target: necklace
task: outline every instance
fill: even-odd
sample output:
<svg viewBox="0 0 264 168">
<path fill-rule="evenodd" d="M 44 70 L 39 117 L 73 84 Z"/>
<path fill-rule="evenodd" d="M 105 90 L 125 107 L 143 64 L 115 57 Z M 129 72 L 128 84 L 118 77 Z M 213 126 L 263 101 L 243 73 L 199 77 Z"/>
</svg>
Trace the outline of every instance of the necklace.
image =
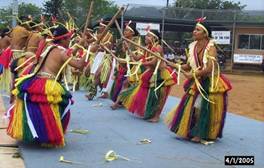
<svg viewBox="0 0 264 168">
<path fill-rule="evenodd" d="M 200 61 L 199 56 L 202 52 L 203 54 L 205 50 L 207 45 L 208 45 L 209 41 L 206 41 L 205 45 L 200 49 L 201 50 L 197 52 L 198 48 L 198 41 L 195 45 L 194 50 L 194 54 L 195 60 L 197 67 L 201 67 L 202 66 L 202 62 Z"/>
</svg>

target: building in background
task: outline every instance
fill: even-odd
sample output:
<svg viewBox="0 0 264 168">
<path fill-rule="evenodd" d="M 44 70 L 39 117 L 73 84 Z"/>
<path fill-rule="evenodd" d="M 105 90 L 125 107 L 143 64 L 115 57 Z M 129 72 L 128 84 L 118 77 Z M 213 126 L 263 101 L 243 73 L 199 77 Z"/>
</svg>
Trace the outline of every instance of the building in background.
<svg viewBox="0 0 264 168">
<path fill-rule="evenodd" d="M 176 41 L 180 43 L 179 46 L 186 47 L 189 42 L 192 41 L 191 37 L 191 33 L 195 24 L 195 19 L 206 16 L 206 21 L 212 27 L 213 35 L 219 45 L 223 50 L 218 54 L 224 56 L 225 61 L 225 70 L 231 71 L 236 69 L 241 70 L 247 70 L 262 71 L 264 63 L 263 64 L 264 54 L 264 11 L 249 11 L 245 10 L 241 11 L 237 10 L 217 10 L 181 8 L 168 8 L 160 6 L 153 6 L 129 4 L 127 9 L 122 18 L 123 22 L 128 22 L 129 20 L 133 20 L 133 24 L 138 24 L 136 25 L 142 33 L 147 24 L 153 25 L 154 29 L 159 28 L 161 33 L 164 38 L 173 47 Z"/>
</svg>

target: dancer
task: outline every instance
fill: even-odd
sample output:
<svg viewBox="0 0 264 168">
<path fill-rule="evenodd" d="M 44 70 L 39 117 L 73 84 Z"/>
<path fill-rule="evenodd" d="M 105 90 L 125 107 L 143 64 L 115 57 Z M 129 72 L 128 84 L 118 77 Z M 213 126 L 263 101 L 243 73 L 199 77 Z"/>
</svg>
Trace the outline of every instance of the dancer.
<svg viewBox="0 0 264 168">
<path fill-rule="evenodd" d="M 203 140 L 215 140 L 222 137 L 222 133 L 227 109 L 227 92 L 232 88 L 229 82 L 220 72 L 216 57 L 216 45 L 211 36 L 211 29 L 207 24 L 203 23 L 204 19 L 201 17 L 196 25 L 193 34 L 194 41 L 189 46 L 189 55 L 187 63 L 182 66 L 182 69 L 185 70 L 184 74 L 187 79 L 184 85 L 185 94 L 181 99 L 180 104 L 173 109 L 167 116 L 165 120 L 171 131 L 181 138 L 188 139 L 195 142 L 200 142 Z"/>
<path fill-rule="evenodd" d="M 15 96 L 15 101 L 13 106 L 6 115 L 11 118 L 7 130 L 8 135 L 18 140 L 28 143 L 35 143 L 50 147 L 63 147 L 65 144 L 64 133 L 65 133 L 69 122 L 70 116 L 69 106 L 73 103 L 71 94 L 57 80 L 60 75 L 59 73 L 66 63 L 76 68 L 82 69 L 85 64 L 85 57 L 78 61 L 71 58 L 67 49 L 72 33 L 63 26 L 60 25 L 56 28 L 52 29 L 53 39 L 53 43 L 48 46 L 41 54 L 41 61 L 32 74 L 22 77 L 17 80 L 16 87 L 13 93 Z"/>
<path fill-rule="evenodd" d="M 132 78 L 131 74 L 128 74 L 127 70 L 129 69 L 129 73 L 134 73 L 132 72 L 134 71 L 131 72 L 132 66 L 128 63 L 132 60 L 133 60 L 135 61 L 134 56 L 135 58 L 138 53 L 138 49 L 134 46 L 133 45 L 120 40 L 117 44 L 117 49 L 116 53 L 119 59 L 120 57 L 123 61 L 124 62 L 118 61 L 117 62 L 117 66 L 115 70 L 114 81 L 110 94 L 110 97 L 113 102 L 116 102 L 110 108 L 115 109 L 119 107 L 119 103 L 117 102 L 117 98 L 122 89 L 126 89 L 129 85 L 129 81 L 128 81 L 127 77 L 131 79 Z M 139 34 L 135 27 L 131 24 L 131 20 L 125 27 L 124 32 L 124 37 L 133 41 L 140 45 L 140 39 Z"/>
<path fill-rule="evenodd" d="M 161 113 L 167 98 L 170 91 L 171 86 L 177 82 L 177 76 L 172 69 L 168 67 L 165 63 L 153 56 L 147 52 L 145 52 L 141 59 L 143 67 L 142 68 L 143 72 L 138 83 L 135 85 L 133 85 L 121 93 L 119 97 L 119 100 L 130 112 L 135 114 L 142 118 L 151 122 L 158 122 Z M 145 38 L 145 42 L 148 49 L 157 54 L 163 56 L 163 51 L 160 42 L 161 40 L 159 32 L 155 30 L 149 30 Z"/>
<path fill-rule="evenodd" d="M 87 83 L 88 85 L 87 90 L 87 94 L 84 96 L 89 100 L 93 100 L 93 99 L 97 94 L 97 89 L 98 85 L 102 90 L 104 86 L 106 87 L 109 76 L 109 75 L 111 68 L 111 60 L 112 62 L 110 55 L 105 52 L 99 45 L 95 44 L 93 47 L 93 53 L 95 53 L 93 57 L 90 60 L 89 67 L 88 71 L 90 68 L 89 78 Z M 112 48 L 113 36 L 111 32 L 107 30 L 107 32 L 102 39 L 100 45 L 104 45 L 110 49 Z M 95 34 L 97 35 L 94 38 L 98 39 L 101 38 L 103 32 L 107 25 L 101 20 L 98 24 L 98 29 Z M 106 93 L 104 96 L 104 93 L 103 93 L 102 97 L 108 97 Z"/>
</svg>

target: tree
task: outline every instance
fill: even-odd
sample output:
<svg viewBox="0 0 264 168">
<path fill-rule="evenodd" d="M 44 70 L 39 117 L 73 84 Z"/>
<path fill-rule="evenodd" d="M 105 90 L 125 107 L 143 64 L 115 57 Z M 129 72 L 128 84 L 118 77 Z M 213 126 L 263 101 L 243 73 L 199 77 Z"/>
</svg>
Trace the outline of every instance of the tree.
<svg viewBox="0 0 264 168">
<path fill-rule="evenodd" d="M 63 7 L 63 0 L 48 0 L 50 1 L 46 1 L 43 5 L 44 8 L 43 11 L 45 14 L 45 15 L 49 16 L 53 16 L 57 18 L 59 17 L 60 12 Z M 77 0 L 76 1 L 72 1 L 75 2 L 79 0 Z"/>
<path fill-rule="evenodd" d="M 22 3 L 18 5 L 18 15 L 21 16 L 26 16 L 30 15 L 34 18 L 36 18 L 40 16 L 41 14 L 41 8 L 40 8 L 35 5 L 31 3 L 26 3 L 22 2 Z"/>
<path fill-rule="evenodd" d="M 239 2 L 235 2 L 224 0 L 175 0 L 174 6 L 176 7 L 187 8 L 207 9 L 236 9 L 241 10 L 245 8 L 246 6 L 247 5 L 243 5 Z"/>
<path fill-rule="evenodd" d="M 10 25 L 11 25 L 12 17 L 12 11 L 10 7 L 6 9 L 1 8 L 3 9 L 0 9 L 0 29 L 5 28 Z"/>
<path fill-rule="evenodd" d="M 169 8 L 166 12 L 167 17 L 171 18 L 175 18 L 189 20 L 194 20 L 197 18 L 206 16 L 208 20 L 232 22 L 233 21 L 235 17 L 235 13 L 241 13 L 240 11 L 246 7 L 246 5 L 243 5 L 239 2 L 234 2 L 226 0 L 178 0 L 176 1 L 175 1 L 174 5 Z M 201 10 L 201 9 L 205 9 L 206 10 Z M 188 9 L 191 8 L 193 9 Z"/>
<path fill-rule="evenodd" d="M 68 0 L 64 0 L 64 10 L 63 8 L 64 13 L 67 12 L 69 12 L 72 17 L 76 20 L 76 24 L 80 26 L 81 25 L 86 22 L 85 21 L 86 17 L 88 9 L 89 9 L 90 1 L 92 0 L 74 0 L 76 1 Z M 102 17 L 105 16 L 113 15 L 116 11 L 117 10 L 117 6 L 112 2 L 107 0 L 95 0 L 94 3 L 93 11 L 92 16 L 93 20 L 97 20 Z"/>
<path fill-rule="evenodd" d="M 40 8 L 33 4 L 29 3 L 24 3 L 24 2 L 18 5 L 18 12 L 19 10 L 18 16 L 26 16 L 30 15 L 34 18 L 39 18 L 39 17 L 41 13 L 41 8 Z M 12 8 L 10 5 L 9 7 L 4 9 L 0 9 L 0 27 L 7 27 L 8 25 L 11 26 L 12 18 Z"/>
</svg>

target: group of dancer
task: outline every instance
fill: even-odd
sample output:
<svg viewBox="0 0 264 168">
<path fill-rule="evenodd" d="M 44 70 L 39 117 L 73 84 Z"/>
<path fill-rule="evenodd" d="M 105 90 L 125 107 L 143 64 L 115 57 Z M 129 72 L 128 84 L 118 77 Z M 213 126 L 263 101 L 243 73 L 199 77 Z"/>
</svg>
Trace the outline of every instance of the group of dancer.
<svg viewBox="0 0 264 168">
<path fill-rule="evenodd" d="M 85 97 L 91 102 L 101 89 L 100 98 L 110 98 L 113 102 L 111 109 L 125 108 L 138 117 L 150 122 L 158 122 L 165 103 L 172 87 L 179 82 L 179 77 L 183 74 L 186 79 L 184 86 L 185 93 L 180 102 L 165 118 L 165 122 L 178 137 L 197 142 L 215 140 L 222 137 L 224 123 L 227 107 L 227 93 L 231 88 L 230 83 L 220 72 L 217 62 L 217 48 L 215 43 L 212 39 L 210 27 L 205 23 L 203 19 L 199 19 L 193 31 L 194 42 L 189 45 L 188 52 L 188 60 L 185 64 L 168 62 L 164 57 L 162 40 L 158 31 L 147 28 L 144 40 L 137 31 L 134 24 L 130 22 L 126 23 L 122 32 L 117 21 L 115 26 L 120 33 L 118 39 L 110 29 L 112 22 L 101 21 L 93 28 L 86 28 L 82 30 L 78 30 L 72 20 L 64 24 L 54 21 L 48 24 L 43 21 L 39 23 L 33 22 L 32 18 L 20 17 L 18 25 L 10 30 L 6 29 L 1 30 L 0 49 L 1 54 L 0 59 L 0 89 L 10 94 L 10 107 L 5 114 L 9 119 L 7 134 L 13 138 L 28 143 L 35 143 L 50 147 L 63 147 L 65 143 L 64 135 L 70 120 L 70 108 L 73 104 L 71 91 L 75 91 L 78 87 L 87 90 Z"/>
</svg>

